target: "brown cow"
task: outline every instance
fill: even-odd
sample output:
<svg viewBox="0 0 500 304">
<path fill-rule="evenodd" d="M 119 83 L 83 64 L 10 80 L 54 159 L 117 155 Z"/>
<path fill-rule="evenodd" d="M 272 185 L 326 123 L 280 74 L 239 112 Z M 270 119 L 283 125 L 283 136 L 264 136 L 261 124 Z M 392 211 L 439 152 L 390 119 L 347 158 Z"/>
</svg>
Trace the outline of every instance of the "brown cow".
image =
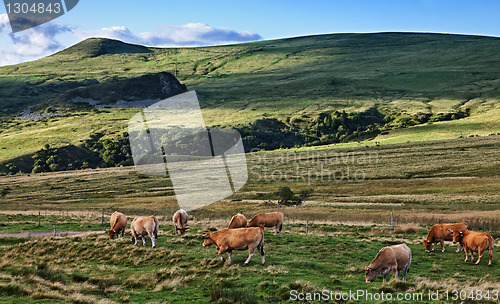
<svg viewBox="0 0 500 304">
<path fill-rule="evenodd" d="M 188 215 L 186 211 L 182 209 L 179 209 L 179 210 L 175 212 L 172 218 L 172 219 L 174 223 L 176 233 L 177 233 L 182 236 L 184 235 L 187 229 L 186 225 L 188 221 Z"/>
<path fill-rule="evenodd" d="M 437 224 L 431 227 L 431 228 L 426 239 L 422 240 L 425 248 L 425 252 L 430 252 L 432 244 L 434 243 L 434 247 L 432 248 L 433 252 L 438 242 L 442 245 L 442 252 L 445 252 L 444 241 L 452 241 L 452 236 L 448 230 L 456 230 L 467 229 L 467 225 L 464 221 L 459 223 L 447 224 Z M 459 244 L 456 252 L 459 252 L 461 250 L 461 246 Z"/>
<path fill-rule="evenodd" d="M 109 239 L 114 239 L 115 234 L 118 238 L 121 232 L 122 239 L 124 234 L 127 223 L 127 219 L 125 215 L 119 212 L 115 211 L 111 216 L 110 220 L 110 224 L 111 228 L 106 230 L 109 236 Z"/>
<path fill-rule="evenodd" d="M 232 229 L 239 228 L 243 228 L 247 226 L 247 221 L 246 217 L 242 214 L 237 213 L 239 214 L 234 215 L 231 220 L 229 226 L 226 228 Z"/>
<path fill-rule="evenodd" d="M 453 243 L 460 243 L 464 249 L 466 257 L 464 262 L 467 262 L 468 258 L 468 250 L 470 250 L 471 259 L 472 263 L 474 261 L 473 252 L 478 252 L 478 259 L 475 264 L 477 265 L 480 261 L 483 256 L 483 252 L 488 249 L 489 251 L 489 261 L 488 266 L 491 266 L 492 260 L 492 256 L 494 243 L 493 239 L 491 235 L 487 233 L 481 233 L 468 230 L 454 230 L 456 231 L 449 230 L 453 235 Z"/>
<path fill-rule="evenodd" d="M 203 246 L 215 245 L 218 250 L 218 254 L 222 262 L 225 261 L 221 254 L 227 251 L 228 253 L 228 262 L 231 263 L 232 250 L 244 250 L 248 249 L 249 253 L 249 256 L 244 264 L 248 264 L 254 254 L 255 248 L 257 248 L 262 257 L 262 266 L 265 262 L 264 249 L 263 250 L 264 241 L 264 233 L 262 227 L 254 227 L 252 228 L 240 228 L 232 229 L 226 228 L 212 233 L 208 232 L 203 236 L 204 239 Z"/>
<path fill-rule="evenodd" d="M 137 217 L 132 221 L 131 226 L 131 233 L 128 234 L 131 236 L 132 243 L 133 241 L 135 246 L 137 243 L 137 236 L 141 236 L 143 242 L 143 246 L 145 246 L 146 242 L 144 237 L 148 234 L 152 241 L 152 246 L 154 249 L 156 240 L 158 236 L 159 223 L 155 216 L 150 216 L 148 217 Z"/>
<path fill-rule="evenodd" d="M 406 281 L 406 275 L 409 271 L 412 257 L 411 250 L 406 244 L 400 244 L 382 248 L 369 266 L 365 267 L 365 278 L 366 282 L 373 282 L 380 274 L 383 275 L 383 281 L 385 284 L 387 274 L 392 271 L 394 279 L 400 279 L 400 271 L 403 270 L 403 281 Z"/>
<path fill-rule="evenodd" d="M 281 236 L 282 225 L 283 223 L 283 217 L 284 219 L 283 213 L 279 212 L 273 212 L 271 213 L 263 213 L 255 215 L 250 221 L 247 225 L 247 227 L 257 227 L 262 226 L 267 227 L 271 227 L 276 226 L 274 234 L 275 236 L 279 230 L 280 236 Z"/>
</svg>

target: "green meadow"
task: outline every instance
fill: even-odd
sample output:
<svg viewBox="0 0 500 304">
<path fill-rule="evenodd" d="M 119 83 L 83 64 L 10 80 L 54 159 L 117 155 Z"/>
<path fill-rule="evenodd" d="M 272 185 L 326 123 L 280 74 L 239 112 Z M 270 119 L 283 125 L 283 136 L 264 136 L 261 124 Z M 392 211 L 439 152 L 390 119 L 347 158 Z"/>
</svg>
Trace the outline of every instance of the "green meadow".
<svg viewBox="0 0 500 304">
<path fill-rule="evenodd" d="M 6 163 L 17 157 L 28 156 L 48 143 L 53 147 L 78 145 L 92 133 L 102 132 L 111 137 L 126 130 L 126 123 L 136 112 L 128 109 L 91 110 L 68 105 L 75 91 L 91 87 L 105 100 L 113 94 L 113 83 L 153 73 L 170 72 L 189 88 L 198 92 L 203 113 L 207 126 L 245 127 L 262 118 L 274 118 L 286 123 L 294 119 L 314 120 L 317 115 L 334 111 L 360 112 L 375 106 L 381 113 L 395 118 L 394 126 L 375 137 L 361 139 L 363 145 L 375 142 L 394 143 L 495 134 L 500 133 L 498 99 L 500 39 L 487 37 L 434 34 L 393 33 L 341 34 L 312 36 L 214 47 L 192 48 L 147 48 L 104 39 L 89 39 L 54 55 L 32 62 L 0 68 L 0 97 L 2 101 L 0 127 L 0 162 Z M 397 127 L 397 122 L 418 115 L 435 115 L 468 109 L 472 115 L 461 119 Z M 13 118 L 28 106 L 39 112 L 53 111 L 64 115 L 31 122 L 22 121 Z"/>
<path fill-rule="evenodd" d="M 421 242 L 433 224 L 466 221 L 471 230 L 491 233 L 498 248 L 500 236 L 500 134 L 499 81 L 500 45 L 499 38 L 437 34 L 381 33 L 321 35 L 216 47 L 155 49 L 102 39 L 91 39 L 38 61 L 0 68 L 0 163 L 28 164 L 32 154 L 44 147 L 75 147 L 67 151 L 76 154 L 91 134 L 102 133 L 106 139 L 122 135 L 137 109 L 93 108 L 80 104 L 71 104 L 67 97 L 90 88 L 105 99 L 116 83 L 152 73 L 169 72 L 198 94 L 207 126 L 229 126 L 238 128 L 252 125 L 259 119 L 274 119 L 287 125 L 295 121 L 313 122 L 323 113 L 342 111 L 352 113 L 375 109 L 392 120 L 373 136 L 342 143 L 247 153 L 248 183 L 231 196 L 191 212 L 186 237 L 175 236 L 171 216 L 179 208 L 169 176 L 146 176 L 129 166 L 53 172 L 0 175 L 0 303 L 265 303 L 294 302 L 291 291 L 304 296 L 325 291 L 337 294 L 361 291 L 372 295 L 389 294 L 394 298 L 384 298 L 384 303 L 400 303 L 397 294 L 409 296 L 404 303 L 476 302 L 481 293 L 480 303 L 498 303 L 500 270 L 498 252 L 494 248 L 492 268 L 487 266 L 487 253 L 479 265 L 464 262 L 464 253 L 455 253 L 456 245 L 446 242 L 446 252 L 425 253 Z M 258 252 L 246 267 L 247 251 L 235 252 L 231 266 L 219 260 L 215 247 L 202 247 L 202 234 L 226 227 L 232 215 L 241 212 L 249 218 L 258 212 L 281 211 L 285 217 L 282 236 L 273 236 L 270 227 L 265 232 L 266 265 L 261 266 Z M 406 282 L 392 280 L 383 285 L 381 276 L 373 283 L 365 283 L 364 270 L 382 247 L 406 242 L 414 254 Z M 136 216 L 156 214 L 161 226 L 156 248 L 133 245 L 128 238 L 109 240 L 104 230 L 109 227 L 109 216 L 115 209 L 127 215 L 129 223 Z M 287 186 L 295 193 L 312 192 L 300 205 L 279 206 L 276 191 Z M 29 122 L 15 117 L 30 105 L 37 112 L 54 112 L 61 115 Z M 349 298 L 338 303 L 378 303 L 377 298 Z M 75 236 L 51 236 L 55 226 L 57 231 L 93 232 Z M 45 237 L 18 238 L 14 234 L 23 232 L 48 233 Z M 459 113 L 468 113 L 463 118 L 439 119 Z M 439 300 L 429 299 L 429 292 L 439 293 Z M 453 291 L 464 291 L 456 299 Z M 419 124 L 421 117 L 432 118 Z"/>
</svg>

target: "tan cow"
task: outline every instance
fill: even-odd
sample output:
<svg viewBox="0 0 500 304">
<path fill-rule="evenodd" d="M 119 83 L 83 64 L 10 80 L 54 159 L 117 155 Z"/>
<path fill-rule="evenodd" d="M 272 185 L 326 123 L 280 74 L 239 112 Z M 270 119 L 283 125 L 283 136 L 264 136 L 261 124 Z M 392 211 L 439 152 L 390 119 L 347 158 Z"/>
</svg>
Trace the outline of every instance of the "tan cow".
<svg viewBox="0 0 500 304">
<path fill-rule="evenodd" d="M 232 229 L 239 228 L 243 228 L 247 226 L 247 221 L 246 217 L 242 214 L 237 213 L 239 214 L 234 215 L 231 220 L 229 226 L 226 228 Z"/>
<path fill-rule="evenodd" d="M 283 223 L 283 217 L 284 219 L 283 213 L 279 212 L 273 212 L 271 213 L 261 213 L 254 216 L 247 225 L 247 227 L 257 227 L 262 226 L 267 227 L 271 227 L 276 226 L 274 234 L 275 236 L 279 230 L 280 236 L 281 236 L 282 225 Z"/>
<path fill-rule="evenodd" d="M 400 279 L 400 271 L 403 270 L 403 281 L 406 281 L 406 275 L 409 271 L 412 257 L 411 249 L 405 244 L 400 244 L 382 248 L 369 266 L 365 267 L 365 278 L 366 282 L 373 282 L 379 275 L 383 275 L 383 281 L 385 284 L 387 274 L 392 271 L 394 279 Z"/>
<path fill-rule="evenodd" d="M 182 236 L 184 235 L 187 229 L 186 225 L 188 221 L 188 215 L 186 211 L 182 209 L 179 209 L 179 210 L 175 212 L 172 218 L 175 228 L 176 233 L 177 233 Z"/>
<path fill-rule="evenodd" d="M 478 252 L 478 259 L 475 264 L 477 265 L 480 261 L 483 256 L 483 252 L 488 249 L 489 253 L 489 261 L 488 266 L 491 266 L 494 243 L 493 239 L 491 235 L 487 233 L 481 233 L 468 230 L 454 230 L 456 231 L 449 230 L 453 235 L 453 243 L 460 243 L 463 247 L 466 255 L 465 262 L 467 262 L 468 258 L 468 251 L 470 250 L 471 259 L 472 263 L 474 261 L 473 252 Z"/>
<path fill-rule="evenodd" d="M 111 216 L 110 220 L 110 224 L 111 228 L 106 230 L 109 236 L 109 239 L 114 239 L 115 236 L 119 237 L 119 236 L 121 232 L 121 235 L 122 239 L 127 225 L 127 219 L 125 215 L 117 211 L 115 211 Z"/>
<path fill-rule="evenodd" d="M 433 252 L 438 242 L 442 245 L 442 252 L 445 252 L 444 241 L 452 241 L 452 236 L 448 230 L 456 230 L 467 229 L 467 225 L 464 221 L 459 223 L 445 224 L 437 224 L 431 227 L 431 228 L 426 239 L 423 240 L 424 247 L 426 252 L 430 252 L 433 243 L 434 247 L 432 248 Z M 461 246 L 459 244 L 456 252 L 459 252 L 461 250 Z"/>
<path fill-rule="evenodd" d="M 146 244 L 145 237 L 148 234 L 152 241 L 152 246 L 154 249 L 156 240 L 158 236 L 159 223 L 155 216 L 151 216 L 147 217 L 137 217 L 132 221 L 131 226 L 131 233 L 129 234 L 131 237 L 133 243 L 134 241 L 134 245 L 137 245 L 137 240 L 138 236 L 141 236 L 143 242 L 143 246 L 147 245 Z"/>
<path fill-rule="evenodd" d="M 203 246 L 215 245 L 218 250 L 218 254 L 222 262 L 225 261 L 221 254 L 227 251 L 228 253 L 228 262 L 231 263 L 232 250 L 244 250 L 248 249 L 249 253 L 249 256 L 244 264 L 248 264 L 254 254 L 255 248 L 257 248 L 262 257 L 262 265 L 265 265 L 265 259 L 263 246 L 264 244 L 264 233 L 262 227 L 253 227 L 251 228 L 240 228 L 232 229 L 226 228 L 212 233 L 208 232 L 203 236 L 204 239 Z"/>
</svg>

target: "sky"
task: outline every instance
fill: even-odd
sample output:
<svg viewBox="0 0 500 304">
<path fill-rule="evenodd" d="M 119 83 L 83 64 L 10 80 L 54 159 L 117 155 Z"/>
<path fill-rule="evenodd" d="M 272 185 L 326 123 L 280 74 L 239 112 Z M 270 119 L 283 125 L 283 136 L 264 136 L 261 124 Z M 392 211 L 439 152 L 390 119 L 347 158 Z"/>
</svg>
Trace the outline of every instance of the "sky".
<svg viewBox="0 0 500 304">
<path fill-rule="evenodd" d="M 151 46 L 163 47 L 216 45 L 327 33 L 415 32 L 428 32 L 479 35 L 500 37 L 500 1 L 494 0 L 318 0 L 301 1 L 283 0 L 260 1 L 192 0 L 173 1 L 168 0 L 80 0 L 77 6 L 63 16 L 37 27 L 12 34 L 5 6 L 0 6 L 0 66 L 35 60 L 57 52 L 90 37 L 103 37 L 117 39 L 126 42 Z M 29 2 L 36 0 L 18 0 Z"/>
</svg>

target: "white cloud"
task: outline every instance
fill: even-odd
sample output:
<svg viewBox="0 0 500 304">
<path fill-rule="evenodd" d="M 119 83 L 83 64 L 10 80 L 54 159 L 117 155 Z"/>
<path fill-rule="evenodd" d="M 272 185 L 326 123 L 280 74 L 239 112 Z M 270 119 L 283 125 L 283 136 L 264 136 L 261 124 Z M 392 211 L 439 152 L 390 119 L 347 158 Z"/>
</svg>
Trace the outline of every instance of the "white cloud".
<svg viewBox="0 0 500 304">
<path fill-rule="evenodd" d="M 66 47 L 55 38 L 62 33 L 72 32 L 71 28 L 53 23 L 47 23 L 15 34 L 11 32 L 9 28 L 7 14 L 2 14 L 0 17 L 0 34 L 8 33 L 8 36 L 3 34 L 0 38 L 1 45 L 0 52 L 0 65 L 14 64 L 37 59 L 49 55 Z"/>
<path fill-rule="evenodd" d="M 3 30 L 3 29 L 8 27 L 9 22 L 8 15 L 6 14 L 0 14 L 0 34 Z"/>
<path fill-rule="evenodd" d="M 132 33 L 129 29 L 123 26 L 117 26 L 109 28 L 104 28 L 100 30 L 82 31 L 74 31 L 75 35 L 82 39 L 93 37 L 98 37 L 116 39 L 126 42 L 151 46 L 197 46 L 216 45 L 232 43 L 254 41 L 263 39 L 260 35 L 251 32 L 230 30 L 222 27 L 214 27 L 200 23 L 192 23 L 180 26 L 174 26 L 168 25 L 158 26 L 154 32 L 145 32 L 136 34 Z"/>
<path fill-rule="evenodd" d="M 194 23 L 178 26 L 165 25 L 159 26 L 152 32 L 134 33 L 124 26 L 115 26 L 98 30 L 77 30 L 65 25 L 61 25 L 51 22 L 14 34 L 10 30 L 7 14 L 0 14 L 0 66 L 19 63 L 38 59 L 59 51 L 78 41 L 93 37 L 98 37 L 115 39 L 130 43 L 159 47 L 178 46 L 205 46 L 254 41 L 263 39 L 260 35 L 250 32 L 232 30 L 220 27 L 215 27 L 200 23 Z M 66 32 L 65 44 L 59 41 Z"/>
</svg>

